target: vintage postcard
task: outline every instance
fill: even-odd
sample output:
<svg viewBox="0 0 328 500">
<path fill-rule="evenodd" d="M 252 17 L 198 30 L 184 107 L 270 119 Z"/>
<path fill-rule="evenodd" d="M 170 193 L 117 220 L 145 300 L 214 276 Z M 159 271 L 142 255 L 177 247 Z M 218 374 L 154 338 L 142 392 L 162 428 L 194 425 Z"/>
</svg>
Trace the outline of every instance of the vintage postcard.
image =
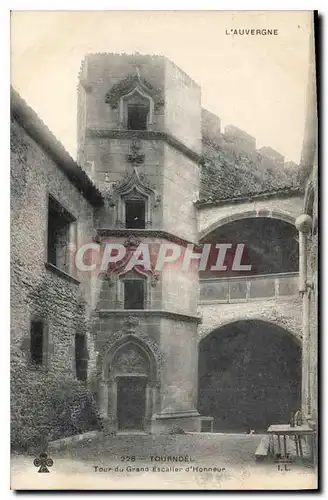
<svg viewBox="0 0 328 500">
<path fill-rule="evenodd" d="M 310 11 L 15 11 L 11 12 L 11 486 L 12 490 L 313 490 L 318 488 L 317 429 L 317 286 L 318 200 L 316 67 L 315 48 L 317 13 Z"/>
</svg>

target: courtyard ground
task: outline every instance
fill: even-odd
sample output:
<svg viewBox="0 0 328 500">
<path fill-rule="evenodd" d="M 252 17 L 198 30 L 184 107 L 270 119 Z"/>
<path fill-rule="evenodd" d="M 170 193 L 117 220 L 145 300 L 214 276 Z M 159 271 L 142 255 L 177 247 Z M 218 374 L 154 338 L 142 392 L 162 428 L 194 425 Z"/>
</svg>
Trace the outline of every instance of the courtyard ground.
<svg viewBox="0 0 328 500">
<path fill-rule="evenodd" d="M 48 455 L 54 461 L 49 474 L 36 474 L 37 470 L 33 464 L 34 457 L 20 456 L 13 457 L 11 466 L 12 486 L 25 483 L 24 488 L 43 489 L 122 489 L 126 490 L 155 489 L 208 489 L 212 490 L 251 489 L 312 489 L 316 487 L 316 473 L 313 469 L 293 464 L 286 467 L 272 463 L 262 464 L 255 463 L 255 451 L 261 439 L 261 435 L 223 434 L 204 434 L 161 436 L 142 434 L 104 437 L 100 434 L 96 439 L 77 443 L 60 450 L 49 451 Z M 176 462 L 171 457 L 180 457 Z"/>
</svg>

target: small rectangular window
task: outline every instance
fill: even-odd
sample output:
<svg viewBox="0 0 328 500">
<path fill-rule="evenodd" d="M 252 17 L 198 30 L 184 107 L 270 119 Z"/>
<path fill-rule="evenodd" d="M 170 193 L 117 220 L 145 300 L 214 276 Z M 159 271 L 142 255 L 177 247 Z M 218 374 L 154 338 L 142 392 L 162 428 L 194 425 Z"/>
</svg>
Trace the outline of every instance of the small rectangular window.
<svg viewBox="0 0 328 500">
<path fill-rule="evenodd" d="M 75 334 L 75 355 L 76 375 L 77 379 L 83 381 L 87 381 L 88 358 L 88 353 L 86 339 L 85 335 L 81 334 Z"/>
<path fill-rule="evenodd" d="M 48 230 L 47 253 L 47 261 L 65 272 L 69 272 L 69 251 L 70 227 L 74 219 L 54 198 L 49 197 L 48 212 Z"/>
<path fill-rule="evenodd" d="M 133 229 L 145 229 L 145 201 L 141 200 L 125 200 L 125 218 L 126 228 Z"/>
<path fill-rule="evenodd" d="M 147 119 L 149 110 L 149 106 L 141 105 L 133 104 L 134 105 L 128 105 L 127 128 L 130 130 L 147 130 Z"/>
<path fill-rule="evenodd" d="M 30 348 L 31 360 L 33 364 L 39 365 L 43 365 L 43 359 L 44 337 L 44 326 L 42 321 L 38 320 L 31 322 L 30 335 Z"/>
<path fill-rule="evenodd" d="M 125 280 L 124 283 L 124 309 L 144 309 L 144 292 L 145 294 L 144 285 L 144 281 L 140 280 Z"/>
</svg>

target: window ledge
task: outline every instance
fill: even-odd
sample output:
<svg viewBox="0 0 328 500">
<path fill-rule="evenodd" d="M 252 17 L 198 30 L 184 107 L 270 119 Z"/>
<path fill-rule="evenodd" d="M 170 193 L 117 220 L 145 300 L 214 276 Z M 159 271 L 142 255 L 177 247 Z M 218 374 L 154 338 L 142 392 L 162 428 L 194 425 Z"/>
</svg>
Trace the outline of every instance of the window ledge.
<svg viewBox="0 0 328 500">
<path fill-rule="evenodd" d="M 45 267 L 49 270 L 53 272 L 63 278 L 77 285 L 81 284 L 80 283 L 80 281 L 64 271 L 49 262 L 45 262 Z"/>
</svg>

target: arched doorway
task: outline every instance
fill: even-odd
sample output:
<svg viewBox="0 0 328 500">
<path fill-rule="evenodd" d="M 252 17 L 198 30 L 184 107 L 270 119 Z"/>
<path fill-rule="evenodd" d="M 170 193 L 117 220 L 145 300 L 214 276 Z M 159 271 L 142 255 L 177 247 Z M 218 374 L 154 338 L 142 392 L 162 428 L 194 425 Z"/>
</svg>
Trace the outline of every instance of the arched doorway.
<svg viewBox="0 0 328 500">
<path fill-rule="evenodd" d="M 245 320 L 226 325 L 214 331 L 202 340 L 199 346 L 199 389 L 198 408 L 201 414 L 214 417 L 214 432 L 246 432 L 251 429 L 262 433 L 271 424 L 289 422 L 291 413 L 301 407 L 301 347 L 287 331 L 273 324 L 255 320 L 249 321 Z"/>
<path fill-rule="evenodd" d="M 150 419 L 155 410 L 156 402 L 156 362 L 154 356 L 149 347 L 136 337 L 131 336 L 127 336 L 117 343 L 113 347 L 104 360 L 104 370 L 103 374 L 104 380 L 102 387 L 106 386 L 107 398 L 108 402 L 107 409 L 108 418 L 117 430 L 147 430 L 150 425 Z"/>
<path fill-rule="evenodd" d="M 149 361 L 143 350 L 135 343 L 129 342 L 118 349 L 113 358 L 111 368 L 117 383 L 117 420 L 118 430 L 139 429 L 144 429 L 144 424 L 146 409 L 146 390 L 149 377 Z"/>
</svg>

